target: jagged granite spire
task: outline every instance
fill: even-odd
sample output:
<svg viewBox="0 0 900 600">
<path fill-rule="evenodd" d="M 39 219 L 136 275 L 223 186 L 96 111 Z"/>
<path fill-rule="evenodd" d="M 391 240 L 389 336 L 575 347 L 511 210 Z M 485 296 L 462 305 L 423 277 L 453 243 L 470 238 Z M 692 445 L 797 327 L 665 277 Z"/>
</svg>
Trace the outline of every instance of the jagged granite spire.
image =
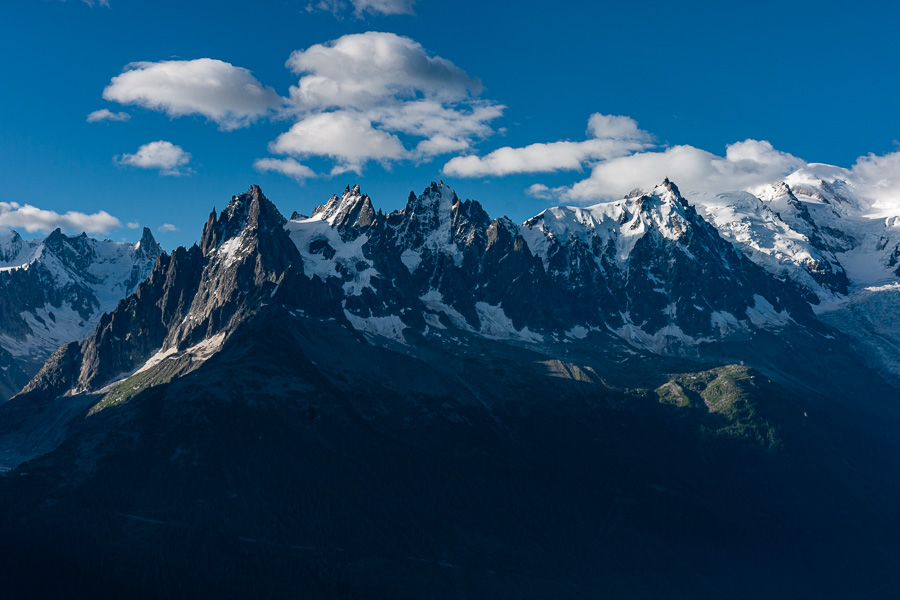
<svg viewBox="0 0 900 600">
<path fill-rule="evenodd" d="M 233 197 L 227 206 L 217 218 L 215 208 L 211 213 L 204 228 L 199 246 L 205 257 L 227 240 L 239 235 L 252 218 L 252 226 L 266 228 L 271 230 L 278 227 L 282 227 L 287 220 L 269 199 L 263 193 L 260 187 L 254 183 L 247 192 Z"/>
<path fill-rule="evenodd" d="M 360 186 L 356 184 L 352 188 L 348 185 L 341 196 L 332 195 L 326 203 L 317 207 L 310 218 L 325 221 L 339 229 L 344 237 L 348 237 L 348 228 L 366 229 L 374 223 L 376 216 L 376 212 L 368 195 L 362 194 Z"/>
</svg>

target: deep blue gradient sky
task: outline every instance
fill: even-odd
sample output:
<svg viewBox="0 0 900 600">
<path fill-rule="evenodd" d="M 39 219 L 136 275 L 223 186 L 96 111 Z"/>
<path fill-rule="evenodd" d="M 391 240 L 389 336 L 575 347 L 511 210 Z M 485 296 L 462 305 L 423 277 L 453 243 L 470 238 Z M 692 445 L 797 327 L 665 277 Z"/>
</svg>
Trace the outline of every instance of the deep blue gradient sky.
<svg viewBox="0 0 900 600">
<path fill-rule="evenodd" d="M 653 151 L 686 144 L 723 156 L 727 145 L 750 138 L 769 141 L 775 149 L 806 160 L 851 167 L 859 155 L 895 153 L 900 135 L 900 81 L 895 70 L 900 58 L 900 8 L 894 2 L 626 2 L 490 3 L 461 0 L 452 3 L 418 0 L 414 15 L 381 15 L 305 10 L 309 0 L 233 1 L 109 0 L 109 7 L 72 0 L 14 0 L 0 4 L 4 35 L 0 37 L 0 202 L 17 202 L 60 213 L 107 211 L 122 221 L 150 226 L 165 248 L 196 241 L 208 211 L 257 182 L 286 215 L 295 210 L 307 213 L 348 184 L 359 183 L 379 209 L 401 208 L 410 190 L 421 191 L 430 180 L 444 178 L 461 196 L 479 199 L 493 216 L 505 214 L 521 222 L 555 201 L 525 193 L 533 183 L 567 187 L 590 176 L 591 160 L 580 170 L 461 178 L 441 172 L 453 152 L 425 161 L 413 159 L 362 164 L 361 172 L 328 176 L 334 161 L 308 154 L 294 157 L 321 175 L 300 183 L 279 173 L 255 171 L 254 160 L 275 156 L 266 147 L 297 120 L 290 117 L 263 119 L 251 126 L 225 132 L 201 114 L 173 118 L 159 111 L 103 100 L 103 89 L 131 62 L 213 58 L 250 70 L 255 78 L 284 97 L 300 77 L 284 66 L 292 51 L 366 31 L 391 32 L 418 42 L 431 57 L 440 56 L 483 84 L 481 99 L 505 106 L 503 116 L 490 122 L 495 134 L 474 141 L 465 153 L 483 155 L 502 146 L 583 139 L 590 114 L 628 115 L 654 137 Z M 176 177 L 120 164 L 115 159 L 155 140 L 168 140 L 191 154 L 188 173 Z M 88 113 L 103 108 L 132 115 L 127 122 L 86 122 Z M 122 226 L 105 234 L 114 239 L 138 239 L 140 231 Z M 174 224 L 180 231 L 157 231 L 165 223 Z"/>
</svg>

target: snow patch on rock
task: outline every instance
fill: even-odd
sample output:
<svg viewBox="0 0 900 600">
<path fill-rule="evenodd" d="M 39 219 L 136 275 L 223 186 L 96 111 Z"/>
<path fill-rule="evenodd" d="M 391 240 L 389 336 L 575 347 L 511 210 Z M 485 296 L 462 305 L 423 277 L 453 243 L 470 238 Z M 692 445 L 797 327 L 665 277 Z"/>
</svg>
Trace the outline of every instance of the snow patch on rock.
<svg viewBox="0 0 900 600">
<path fill-rule="evenodd" d="M 402 343 L 405 343 L 403 332 L 407 327 L 400 318 L 394 315 L 375 317 L 377 316 L 363 317 L 356 315 L 346 310 L 344 312 L 347 319 L 355 329 L 365 334 L 383 337 Z"/>
<path fill-rule="evenodd" d="M 516 329 L 511 319 L 506 315 L 501 306 L 494 306 L 484 302 L 477 302 L 475 306 L 480 322 L 480 333 L 486 337 L 496 339 L 515 339 L 535 343 L 539 343 L 545 341 L 542 335 L 532 332 L 526 327 Z"/>
</svg>

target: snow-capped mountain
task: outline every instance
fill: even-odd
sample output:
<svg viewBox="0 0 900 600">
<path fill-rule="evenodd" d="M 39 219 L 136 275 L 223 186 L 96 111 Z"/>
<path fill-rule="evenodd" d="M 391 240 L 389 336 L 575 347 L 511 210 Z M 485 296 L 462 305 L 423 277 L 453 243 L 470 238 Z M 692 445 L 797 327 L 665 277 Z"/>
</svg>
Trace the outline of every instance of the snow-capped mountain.
<svg viewBox="0 0 900 600">
<path fill-rule="evenodd" d="M 245 322 L 271 305 L 281 306 L 294 318 L 328 319 L 365 335 L 370 342 L 416 355 L 423 344 L 457 347 L 462 335 L 509 342 L 545 352 L 565 352 L 575 342 L 602 347 L 629 348 L 701 358 L 708 352 L 723 353 L 723 344 L 746 343 L 762 332 L 800 334 L 824 341 L 833 338 L 828 327 L 816 319 L 798 284 L 780 279 L 746 257 L 697 212 L 670 181 L 647 192 L 588 208 L 551 208 L 520 226 L 505 218 L 491 219 L 477 201 L 462 201 L 447 185 L 433 183 L 419 195 L 411 194 L 404 209 L 387 214 L 377 210 L 357 185 L 315 209 L 311 217 L 286 220 L 257 186 L 231 200 L 221 214 L 211 213 L 198 246 L 162 256 L 138 290 L 101 319 L 95 332 L 83 342 L 63 348 L 52 369 L 67 365 L 67 375 L 41 373 L 28 389 L 40 388 L 42 380 L 69 382 L 75 392 L 90 392 L 162 361 L 186 361 L 195 368 Z"/>
<path fill-rule="evenodd" d="M 695 193 L 690 197 L 700 213 L 718 229 L 719 233 L 753 261 L 781 280 L 794 283 L 804 294 L 819 318 L 851 336 L 874 366 L 896 378 L 900 373 L 900 331 L 895 324 L 897 309 L 900 304 L 900 209 L 890 202 L 881 202 L 861 195 L 844 169 L 818 164 L 811 164 L 768 186 L 753 192 Z"/>
<path fill-rule="evenodd" d="M 61 344 L 82 339 L 94 330 L 102 314 L 111 310 L 146 278 L 161 251 L 150 230 L 145 228 L 141 240 L 135 244 L 93 239 L 86 235 L 66 236 L 58 229 L 45 238 L 25 241 L 15 230 L 0 236 L 0 347 L 11 355 L 27 370 L 32 370 L 28 365 L 40 364 Z"/>
<path fill-rule="evenodd" d="M 595 308 L 585 326 L 606 326 L 634 344 L 659 351 L 678 350 L 688 346 L 725 339 L 754 328 L 778 328 L 796 319 L 807 319 L 808 308 L 794 289 L 769 276 L 730 245 L 701 217 L 669 180 L 647 193 L 634 193 L 622 200 L 583 208 L 563 207 L 548 209 L 522 226 L 529 244 L 542 259 L 550 276 L 564 288 L 579 296 L 579 304 Z"/>
<path fill-rule="evenodd" d="M 404 329 L 423 331 L 423 319 L 431 331 L 452 327 L 489 336 L 535 342 L 584 336 L 589 330 L 611 330 L 638 346 L 660 350 L 683 350 L 702 341 L 719 340 L 758 327 L 779 327 L 795 318 L 808 318 L 810 309 L 795 290 L 771 277 L 728 245 L 689 205 L 669 181 L 649 193 L 584 209 L 552 208 L 519 226 L 505 218 L 491 220 L 478 202 L 461 201 L 447 185 L 433 184 L 420 195 L 411 194 L 404 209 L 386 215 L 376 210 L 356 185 L 315 210 L 311 218 L 291 220 L 286 227 L 301 252 L 308 274 L 340 282 L 346 316 L 360 330 L 401 340 Z"/>
<path fill-rule="evenodd" d="M 147 229 L 137 246 L 52 234 L 47 239 L 27 242 L 12 232 L 0 242 L 0 285 L 6 285 L 6 302 L 0 345 L 17 359 L 40 359 L 61 344 L 80 340 L 101 323 L 84 347 L 77 389 L 87 390 L 137 368 L 153 355 L 208 342 L 275 297 L 299 313 L 337 320 L 383 344 L 413 345 L 417 335 L 445 342 L 459 333 L 541 347 L 568 344 L 592 336 L 614 336 L 633 348 L 658 353 L 702 357 L 710 345 L 746 341 L 760 331 L 805 331 L 828 337 L 827 322 L 854 338 L 872 364 L 896 376 L 900 362 L 900 340 L 890 319 L 871 317 L 871 305 L 884 315 L 900 288 L 900 218 L 876 216 L 832 170 L 811 166 L 759 191 L 685 196 L 668 180 L 651 190 L 593 206 L 550 208 L 519 226 L 505 217 L 492 219 L 477 201 L 460 199 L 445 183 L 433 183 L 420 194 L 411 193 L 404 209 L 384 214 L 358 186 L 348 187 L 305 217 L 296 213 L 287 221 L 257 187 L 234 198 L 220 215 L 211 213 L 198 248 L 176 250 L 151 269 L 160 250 Z M 135 288 L 137 293 L 102 321 L 99 317 Z M 13 295 L 12 287 L 50 291 Z"/>
<path fill-rule="evenodd" d="M 830 310 L 832 304 L 860 287 L 883 284 L 897 279 L 900 252 L 900 210 L 882 207 L 857 195 L 851 184 L 841 178 L 843 170 L 823 165 L 809 165 L 774 183 L 754 192 L 695 193 L 689 197 L 700 213 L 718 228 L 721 234 L 756 262 L 781 278 L 793 280 L 807 290 L 809 299 L 820 310 Z"/>
</svg>

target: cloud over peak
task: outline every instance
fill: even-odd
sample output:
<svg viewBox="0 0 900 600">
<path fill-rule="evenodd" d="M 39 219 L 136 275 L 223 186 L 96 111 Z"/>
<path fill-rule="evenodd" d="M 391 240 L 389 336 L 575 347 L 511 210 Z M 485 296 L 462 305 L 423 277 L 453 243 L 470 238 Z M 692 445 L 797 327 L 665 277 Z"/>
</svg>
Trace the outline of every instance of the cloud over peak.
<svg viewBox="0 0 900 600">
<path fill-rule="evenodd" d="M 127 65 L 123 73 L 113 78 L 103 92 L 103 99 L 129 105 L 134 105 L 163 112 L 174 118 L 189 115 L 202 115 L 216 123 L 224 130 L 231 130 L 249 125 L 282 105 L 282 98 L 270 87 L 264 86 L 254 78 L 250 71 L 216 59 L 203 58 L 192 60 L 176 60 L 156 62 L 138 62 Z"/>
<path fill-rule="evenodd" d="M 682 190 L 712 192 L 751 190 L 777 181 L 806 164 L 805 160 L 777 150 L 769 142 L 749 139 L 726 146 L 725 157 L 688 145 L 673 146 L 662 151 L 640 152 L 603 161 L 592 168 L 590 177 L 568 187 L 555 189 L 556 195 L 564 201 L 583 203 L 619 197 L 636 188 L 645 188 L 669 177 L 676 181 Z"/>
</svg>

